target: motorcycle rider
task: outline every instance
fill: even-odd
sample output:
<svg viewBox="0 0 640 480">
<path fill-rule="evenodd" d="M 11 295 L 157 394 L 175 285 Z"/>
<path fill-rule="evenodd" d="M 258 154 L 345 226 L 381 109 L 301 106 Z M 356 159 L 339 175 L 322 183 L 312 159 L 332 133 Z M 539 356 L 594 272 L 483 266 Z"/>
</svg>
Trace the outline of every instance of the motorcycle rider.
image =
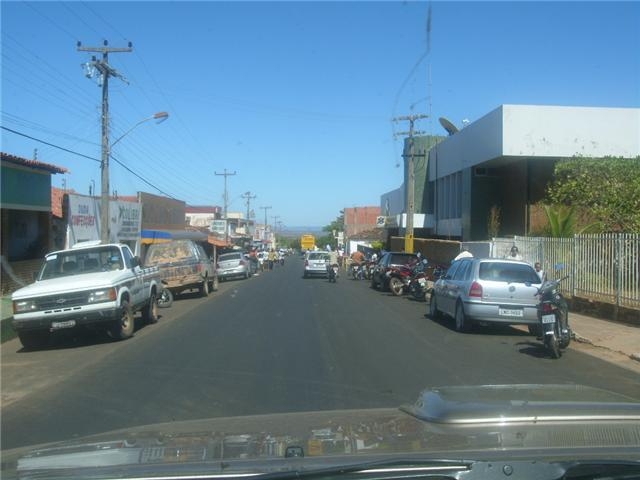
<svg viewBox="0 0 640 480">
<path fill-rule="evenodd" d="M 351 255 L 351 266 L 354 272 L 361 267 L 365 261 L 365 257 L 364 253 L 358 250 L 355 250 Z"/>
</svg>

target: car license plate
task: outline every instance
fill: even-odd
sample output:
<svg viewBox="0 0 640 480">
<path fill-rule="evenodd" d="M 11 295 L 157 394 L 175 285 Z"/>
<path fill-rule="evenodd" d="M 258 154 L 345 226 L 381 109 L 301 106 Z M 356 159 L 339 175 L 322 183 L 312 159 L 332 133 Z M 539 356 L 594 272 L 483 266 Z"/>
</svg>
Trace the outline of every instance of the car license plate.
<svg viewBox="0 0 640 480">
<path fill-rule="evenodd" d="M 70 328 L 75 327 L 77 321 L 73 320 L 68 320 L 70 321 L 56 322 L 52 322 L 51 327 L 53 329 L 59 329 Z"/>
<path fill-rule="evenodd" d="M 501 316 L 522 317 L 524 316 L 524 313 L 522 309 L 511 309 L 499 308 L 499 315 Z"/>
<path fill-rule="evenodd" d="M 547 315 L 543 315 L 542 318 L 542 323 L 545 324 L 554 323 L 556 322 L 556 318 L 554 314 L 549 314 Z"/>
</svg>

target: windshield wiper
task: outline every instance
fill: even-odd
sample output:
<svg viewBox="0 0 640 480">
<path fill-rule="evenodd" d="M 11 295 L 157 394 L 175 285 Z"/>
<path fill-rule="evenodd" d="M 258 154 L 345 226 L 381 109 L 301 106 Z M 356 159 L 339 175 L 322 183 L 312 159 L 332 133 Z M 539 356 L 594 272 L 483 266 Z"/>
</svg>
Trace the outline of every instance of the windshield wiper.
<svg viewBox="0 0 640 480">
<path fill-rule="evenodd" d="M 322 478 L 343 476 L 359 478 L 393 479 L 406 478 L 431 478 L 465 480 L 514 480 L 535 478 L 543 480 L 578 479 L 592 479 L 623 480 L 640 478 L 640 461 L 593 460 L 569 462 L 523 461 L 522 460 L 484 461 L 437 459 L 419 461 L 411 460 L 378 461 L 314 469 L 296 469 L 257 475 L 251 478 L 258 480 L 269 480 L 273 479 L 284 480 Z"/>
</svg>

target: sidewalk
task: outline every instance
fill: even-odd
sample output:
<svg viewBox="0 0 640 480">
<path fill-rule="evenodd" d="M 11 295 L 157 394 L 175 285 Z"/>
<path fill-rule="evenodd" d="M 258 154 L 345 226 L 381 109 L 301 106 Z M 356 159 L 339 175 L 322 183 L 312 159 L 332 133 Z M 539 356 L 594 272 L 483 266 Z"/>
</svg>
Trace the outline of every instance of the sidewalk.
<svg viewBox="0 0 640 480">
<path fill-rule="evenodd" d="M 640 362 L 640 327 L 636 327 L 616 322 L 603 320 L 571 312 L 569 314 L 569 322 L 574 334 L 576 341 L 591 344 L 599 347 L 603 347 L 615 352 L 621 353 L 630 358 Z"/>
</svg>

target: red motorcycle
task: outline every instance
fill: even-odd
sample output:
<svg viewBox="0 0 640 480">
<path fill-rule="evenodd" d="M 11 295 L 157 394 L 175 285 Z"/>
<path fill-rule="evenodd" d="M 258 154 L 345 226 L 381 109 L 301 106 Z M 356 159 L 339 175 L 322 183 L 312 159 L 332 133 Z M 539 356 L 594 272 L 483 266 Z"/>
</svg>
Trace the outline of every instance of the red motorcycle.
<svg viewBox="0 0 640 480">
<path fill-rule="evenodd" d="M 406 293 L 410 293 L 418 300 L 422 301 L 426 299 L 427 285 L 426 267 L 427 261 L 423 260 L 416 263 L 410 264 L 405 266 L 393 267 L 386 273 L 389 278 L 388 282 L 390 291 L 397 296 L 401 296 Z"/>
</svg>

